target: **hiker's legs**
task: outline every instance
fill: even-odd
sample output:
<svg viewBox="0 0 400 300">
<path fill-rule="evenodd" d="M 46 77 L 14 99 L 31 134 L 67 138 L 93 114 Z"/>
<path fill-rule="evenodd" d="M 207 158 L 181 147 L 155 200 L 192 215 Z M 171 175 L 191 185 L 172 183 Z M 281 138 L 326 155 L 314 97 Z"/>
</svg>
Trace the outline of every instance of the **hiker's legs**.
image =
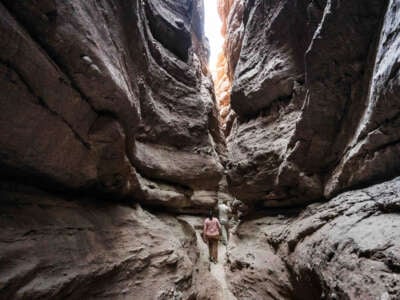
<svg viewBox="0 0 400 300">
<path fill-rule="evenodd" d="M 237 222 L 236 223 L 233 227 L 232 230 L 232 234 L 237 234 L 238 227 L 239 227 L 242 221 L 242 218 L 244 214 L 243 212 L 239 211 L 236 218 Z"/>
<path fill-rule="evenodd" d="M 224 226 L 226 233 L 226 240 L 228 244 L 230 236 L 230 234 L 229 229 L 230 231 L 230 227 L 229 222 L 228 220 L 224 225 Z"/>
<path fill-rule="evenodd" d="M 218 240 L 219 240 L 218 238 L 214 238 L 213 240 L 212 238 L 212 257 L 214 260 L 214 262 L 217 262 L 218 260 Z"/>
<path fill-rule="evenodd" d="M 232 234 L 236 234 L 241 221 L 240 219 L 237 219 L 232 227 L 232 231 L 231 232 Z"/>
<path fill-rule="evenodd" d="M 227 244 L 229 238 L 229 234 L 228 230 L 229 226 L 228 225 L 228 221 L 222 220 L 221 221 L 221 228 L 222 236 L 221 234 L 222 240 L 222 242 L 225 244 Z"/>
<path fill-rule="evenodd" d="M 226 227 L 227 221 L 223 220 L 221 220 L 221 234 L 222 232 L 221 237 L 222 243 L 226 245 L 228 242 L 228 233 L 226 229 Z"/>
<path fill-rule="evenodd" d="M 212 249 L 213 245 L 213 240 L 209 238 L 208 239 L 207 243 L 208 245 L 209 255 L 209 259 L 212 260 L 213 256 L 213 249 L 212 251 L 213 247 Z"/>
<path fill-rule="evenodd" d="M 207 240 L 208 238 L 209 255 L 209 259 L 212 261 L 217 262 L 218 258 L 218 244 L 219 238 L 218 236 L 216 237 L 208 237 Z"/>
</svg>

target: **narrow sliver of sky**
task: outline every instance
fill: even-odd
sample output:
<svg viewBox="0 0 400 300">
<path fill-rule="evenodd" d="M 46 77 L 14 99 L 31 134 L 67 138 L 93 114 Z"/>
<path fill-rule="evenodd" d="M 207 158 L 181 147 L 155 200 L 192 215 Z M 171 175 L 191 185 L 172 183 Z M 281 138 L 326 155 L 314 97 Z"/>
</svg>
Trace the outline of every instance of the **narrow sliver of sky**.
<svg viewBox="0 0 400 300">
<path fill-rule="evenodd" d="M 210 47 L 210 55 L 209 66 L 212 73 L 215 69 L 217 59 L 219 52 L 222 51 L 223 39 L 221 32 L 222 23 L 220 18 L 218 14 L 217 4 L 217 0 L 204 0 L 205 11 L 205 34 L 209 41 Z"/>
</svg>

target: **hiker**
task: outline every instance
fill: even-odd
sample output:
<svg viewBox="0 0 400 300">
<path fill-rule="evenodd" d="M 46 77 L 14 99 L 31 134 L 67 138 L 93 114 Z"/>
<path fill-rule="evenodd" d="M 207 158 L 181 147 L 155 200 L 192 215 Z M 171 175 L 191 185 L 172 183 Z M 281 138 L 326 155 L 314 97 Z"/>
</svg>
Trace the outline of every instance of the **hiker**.
<svg viewBox="0 0 400 300">
<path fill-rule="evenodd" d="M 216 263 L 217 263 L 218 259 L 218 243 L 220 236 L 221 227 L 220 223 L 216 217 L 214 217 L 213 210 L 210 210 L 209 215 L 205 220 L 204 222 L 203 231 L 203 238 L 208 244 L 210 261 Z"/>
<path fill-rule="evenodd" d="M 222 200 L 224 201 L 220 201 L 220 203 L 218 206 L 219 217 L 220 223 L 222 227 L 221 232 L 222 230 L 222 243 L 226 246 L 229 240 L 229 214 L 231 214 L 231 209 L 227 204 L 226 206 L 227 200 Z"/>
<path fill-rule="evenodd" d="M 234 216 L 235 225 L 232 230 L 232 234 L 236 234 L 236 232 L 242 220 L 242 217 L 246 215 L 248 212 L 248 206 L 241 201 L 235 198 L 233 202 L 231 203 L 233 216 Z"/>
</svg>

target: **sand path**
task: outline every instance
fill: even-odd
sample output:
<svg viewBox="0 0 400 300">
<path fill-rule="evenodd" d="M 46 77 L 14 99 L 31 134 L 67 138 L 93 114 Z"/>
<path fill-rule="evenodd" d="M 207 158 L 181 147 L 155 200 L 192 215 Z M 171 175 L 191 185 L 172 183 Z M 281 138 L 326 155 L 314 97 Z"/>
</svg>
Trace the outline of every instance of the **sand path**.
<svg viewBox="0 0 400 300">
<path fill-rule="evenodd" d="M 236 298 L 228 288 L 228 284 L 226 280 L 225 272 L 226 250 L 226 246 L 225 246 L 221 243 L 219 243 L 218 252 L 218 262 L 217 264 L 211 263 L 211 274 L 216 278 L 219 283 L 221 287 L 222 291 L 223 300 L 236 300 Z"/>
</svg>

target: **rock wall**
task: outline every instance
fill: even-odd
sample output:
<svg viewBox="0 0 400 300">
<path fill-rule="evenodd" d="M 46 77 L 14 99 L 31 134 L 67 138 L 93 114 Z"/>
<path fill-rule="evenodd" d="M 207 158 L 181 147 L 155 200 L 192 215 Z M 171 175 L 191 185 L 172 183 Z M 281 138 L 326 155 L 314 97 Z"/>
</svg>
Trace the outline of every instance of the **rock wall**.
<svg viewBox="0 0 400 300">
<path fill-rule="evenodd" d="M 207 66 L 207 50 L 203 29 L 203 2 L 195 0 L 180 1 L 150 0 L 113 1 L 5 0 L 0 2 L 0 166 L 0 222 L 2 229 L 0 236 L 0 299 L 84 299 L 221 299 L 218 284 L 208 274 L 208 259 L 198 233 L 202 219 L 171 214 L 182 212 L 202 213 L 213 207 L 226 188 L 226 181 L 222 180 L 225 142 L 219 126 L 212 81 Z M 152 215 L 140 205 L 157 212 Z"/>
<path fill-rule="evenodd" d="M 236 23 L 227 22 L 225 53 L 232 86 L 229 104 L 233 110 L 227 140 L 229 158 L 227 164 L 229 189 L 235 196 L 253 206 L 253 212 L 259 215 L 242 223 L 231 241 L 228 252 L 227 276 L 231 291 L 239 299 L 396 299 L 400 297 L 398 272 L 399 224 L 399 178 L 373 186 L 370 185 L 399 176 L 400 170 L 398 129 L 400 73 L 399 65 L 400 21 L 400 2 L 396 0 L 383 1 L 281 1 L 236 0 L 231 6 L 227 19 L 236 19 Z M 320 200 L 329 200 L 325 203 L 315 203 L 305 208 L 292 208 Z M 229 43 L 242 46 L 229 48 Z"/>
<path fill-rule="evenodd" d="M 325 203 L 315 203 L 301 211 L 287 210 L 275 211 L 269 210 L 270 216 L 266 216 L 243 223 L 240 227 L 229 248 L 228 267 L 228 276 L 231 290 L 238 299 L 355 299 L 396 299 L 400 298 L 399 257 L 400 238 L 398 228 L 400 224 L 399 207 L 400 177 L 390 181 L 364 189 L 344 193 Z"/>
<path fill-rule="evenodd" d="M 237 197 L 255 205 L 270 206 L 280 206 L 300 204 L 325 197 L 329 198 L 343 191 L 392 178 L 400 173 L 398 134 L 399 95 L 400 74 L 398 66 L 399 48 L 399 1 L 285 1 L 237 0 L 233 5 L 228 18 L 241 21 L 226 30 L 228 42 L 239 46 L 229 46 L 225 48 L 226 56 L 232 58 L 228 74 L 232 74 L 231 106 L 236 114 L 227 142 L 229 155 L 228 170 L 230 189 Z"/>
<path fill-rule="evenodd" d="M 0 299 L 130 299 L 218 299 L 219 288 L 208 275 L 208 262 L 199 251 L 199 243 L 204 243 L 196 237 L 196 229 L 193 224 L 202 222 L 182 217 L 178 219 L 169 215 L 154 215 L 147 212 L 138 205 L 131 207 L 97 199 L 81 198 L 77 201 L 76 197 L 55 196 L 33 188 L 21 186 L 14 183 L 2 183 L 0 195 L 1 216 L 0 221 L 2 228 L 0 235 Z"/>
<path fill-rule="evenodd" d="M 374 186 L 369 185 L 399 176 L 400 5 L 399 0 L 312 0 L 227 0 L 218 2 L 226 37 L 221 62 L 221 76 L 217 89 L 227 142 L 227 150 L 220 125 L 213 85 L 207 66 L 208 51 L 203 30 L 203 2 L 199 0 L 172 1 L 168 0 L 88 0 L 1 0 L 0 5 L 0 158 L 0 299 L 106 298 L 171 299 L 221 299 L 227 294 L 224 276 L 226 271 L 230 290 L 238 299 L 399 299 L 399 178 Z M 211 276 L 204 243 L 200 237 L 202 218 L 179 213 L 202 213 L 215 205 L 218 199 L 232 200 L 230 192 L 253 208 L 251 218 L 241 223 L 230 243 L 225 268 L 218 264 L 218 279 Z M 289 207 L 328 198 L 327 203 L 315 203 L 303 209 Z M 288 206 L 279 211 L 271 206 Z"/>
<path fill-rule="evenodd" d="M 224 42 L 222 50 L 219 54 L 214 79 L 215 92 L 220 114 L 221 121 L 221 125 L 225 135 L 229 135 L 233 121 L 236 115 L 231 108 L 230 101 L 233 77 L 233 73 L 239 56 L 243 35 L 243 16 L 244 2 L 242 1 L 226 0 L 218 0 L 218 11 L 222 24 L 221 33 L 224 38 Z"/>
<path fill-rule="evenodd" d="M 38 186 L 44 189 L 80 193 L 108 195 L 115 198 L 127 198 L 136 200 L 143 204 L 178 210 L 199 210 L 213 205 L 216 200 L 216 192 L 223 169 L 220 160 L 224 153 L 224 141 L 220 132 L 211 79 L 207 69 L 207 52 L 203 28 L 203 2 L 198 0 L 180 2 L 155 0 L 147 1 L 55 1 L 51 0 L 29 1 L 4 1 L 0 5 L 0 25 L 1 103 L 3 108 L 0 114 L 0 165 L 4 171 L 1 177 Z"/>
</svg>

